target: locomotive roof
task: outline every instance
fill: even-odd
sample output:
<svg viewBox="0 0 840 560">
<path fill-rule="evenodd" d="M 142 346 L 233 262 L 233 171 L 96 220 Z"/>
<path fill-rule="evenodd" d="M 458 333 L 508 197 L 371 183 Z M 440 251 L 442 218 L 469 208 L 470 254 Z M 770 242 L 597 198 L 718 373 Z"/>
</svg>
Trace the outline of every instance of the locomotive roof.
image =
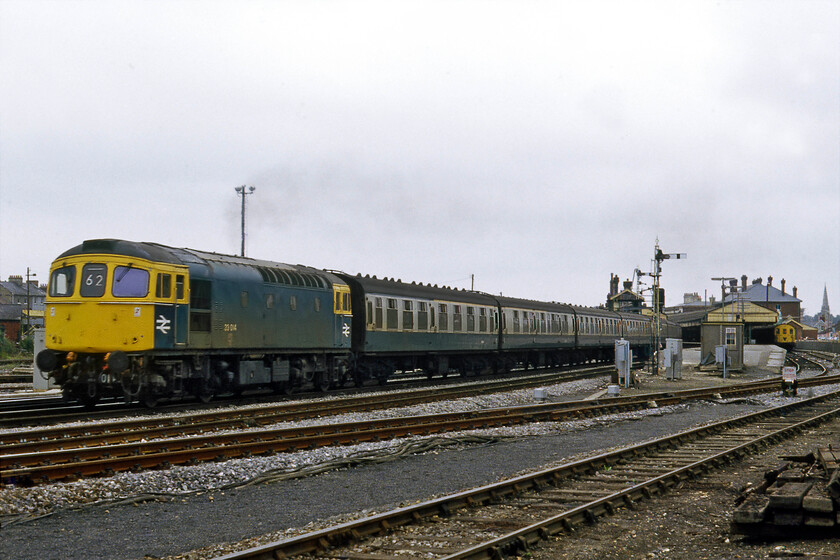
<svg viewBox="0 0 840 560">
<path fill-rule="evenodd" d="M 301 265 L 293 265 L 244 257 L 183 248 L 176 248 L 150 242 L 138 242 L 115 239 L 96 239 L 85 241 L 81 244 L 62 253 L 58 258 L 88 254 L 108 254 L 135 257 L 155 262 L 160 262 L 181 265 L 195 264 L 208 265 L 217 263 L 248 266 L 256 269 L 265 268 L 294 270 L 316 275 L 329 282 L 336 280 L 333 275 L 322 270 Z"/>
</svg>

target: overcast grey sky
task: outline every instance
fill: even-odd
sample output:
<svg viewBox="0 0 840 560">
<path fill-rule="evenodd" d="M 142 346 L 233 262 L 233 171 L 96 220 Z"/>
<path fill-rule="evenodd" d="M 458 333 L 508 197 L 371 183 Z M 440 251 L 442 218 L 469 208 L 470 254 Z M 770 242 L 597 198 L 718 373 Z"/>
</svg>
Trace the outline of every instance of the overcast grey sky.
<svg viewBox="0 0 840 560">
<path fill-rule="evenodd" d="M 0 1 L 0 276 L 25 273 L 27 265 L 45 281 L 52 259 L 88 238 L 113 237 L 236 254 L 240 247 L 238 185 L 256 186 L 248 201 L 248 256 L 469 288 L 474 273 L 476 290 L 597 306 L 605 301 L 611 272 L 628 279 L 636 267 L 648 272 L 657 237 L 664 252 L 687 252 L 688 261 L 665 261 L 662 280 L 668 304 L 679 303 L 685 291 L 719 296 L 721 286 L 710 277 L 768 277 L 797 287 L 807 314 L 819 312 L 825 284 L 836 314 L 840 305 L 840 3 L 835 0 L 681 2 L 361 1 L 53 1 Z"/>
</svg>

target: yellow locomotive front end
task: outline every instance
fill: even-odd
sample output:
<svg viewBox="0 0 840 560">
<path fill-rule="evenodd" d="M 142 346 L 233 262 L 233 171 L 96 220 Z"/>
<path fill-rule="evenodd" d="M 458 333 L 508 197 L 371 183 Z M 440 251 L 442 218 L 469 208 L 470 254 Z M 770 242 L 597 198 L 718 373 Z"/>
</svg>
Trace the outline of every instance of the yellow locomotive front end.
<svg viewBox="0 0 840 560">
<path fill-rule="evenodd" d="M 132 379 L 132 369 L 143 360 L 144 353 L 158 349 L 166 349 L 187 344 L 188 270 L 186 266 L 143 259 L 136 256 L 107 253 L 78 253 L 58 258 L 52 265 L 45 312 L 45 341 L 47 350 L 38 355 L 39 368 L 50 373 L 68 397 L 92 404 L 102 396 L 128 396 L 136 387 L 136 379 Z"/>
</svg>

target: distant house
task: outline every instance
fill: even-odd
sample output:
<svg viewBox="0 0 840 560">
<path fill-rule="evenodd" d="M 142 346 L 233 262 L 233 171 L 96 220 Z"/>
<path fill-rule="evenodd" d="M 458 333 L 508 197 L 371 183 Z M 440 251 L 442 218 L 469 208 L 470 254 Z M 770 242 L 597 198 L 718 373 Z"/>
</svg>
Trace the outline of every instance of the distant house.
<svg viewBox="0 0 840 560">
<path fill-rule="evenodd" d="M 797 287 L 793 287 L 793 294 L 788 294 L 785 290 L 785 280 L 781 280 L 781 290 L 772 285 L 773 280 L 772 276 L 767 279 L 766 285 L 761 278 L 753 280 L 752 284 L 747 285 L 747 276 L 741 276 L 742 283 L 741 288 L 736 294 L 727 294 L 726 303 L 744 301 L 754 303 L 772 311 L 776 312 L 778 320 L 789 318 L 801 321 L 801 300 L 796 297 Z"/>
<path fill-rule="evenodd" d="M 20 305 L 12 304 L 0 304 L 0 331 L 4 337 L 11 341 L 16 342 L 20 340 L 22 309 Z"/>
<path fill-rule="evenodd" d="M 9 276 L 8 281 L 0 282 L 0 307 L 6 308 L 0 321 L 6 323 L 6 339 L 19 341 L 21 330 L 28 326 L 43 326 L 46 294 L 45 286 L 40 286 L 34 281 L 30 281 L 28 287 L 21 276 Z"/>
<path fill-rule="evenodd" d="M 632 282 L 628 280 L 623 283 L 624 289 L 619 292 L 618 288 L 619 280 L 618 276 L 612 275 L 610 285 L 610 292 L 607 299 L 606 308 L 613 311 L 621 312 L 640 313 L 644 305 L 644 298 L 640 295 L 632 291 Z"/>
<path fill-rule="evenodd" d="M 43 310 L 45 307 L 46 291 L 46 287 L 39 286 L 36 281 L 30 280 L 28 287 L 21 276 L 10 276 L 7 282 L 0 282 L 0 303 L 21 305 L 25 310 L 27 307 L 27 299 L 29 302 L 29 309 Z"/>
</svg>

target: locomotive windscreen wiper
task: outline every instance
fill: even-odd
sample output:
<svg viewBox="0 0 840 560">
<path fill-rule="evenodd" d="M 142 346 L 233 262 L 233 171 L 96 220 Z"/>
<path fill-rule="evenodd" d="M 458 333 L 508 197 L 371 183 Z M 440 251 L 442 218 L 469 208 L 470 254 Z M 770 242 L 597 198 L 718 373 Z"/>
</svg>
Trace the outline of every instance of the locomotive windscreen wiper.
<svg viewBox="0 0 840 560">
<path fill-rule="evenodd" d="M 115 279 L 115 282 L 119 283 L 132 268 L 132 263 L 130 263 L 125 267 L 123 267 L 124 269 L 121 273 L 118 278 Z"/>
</svg>

